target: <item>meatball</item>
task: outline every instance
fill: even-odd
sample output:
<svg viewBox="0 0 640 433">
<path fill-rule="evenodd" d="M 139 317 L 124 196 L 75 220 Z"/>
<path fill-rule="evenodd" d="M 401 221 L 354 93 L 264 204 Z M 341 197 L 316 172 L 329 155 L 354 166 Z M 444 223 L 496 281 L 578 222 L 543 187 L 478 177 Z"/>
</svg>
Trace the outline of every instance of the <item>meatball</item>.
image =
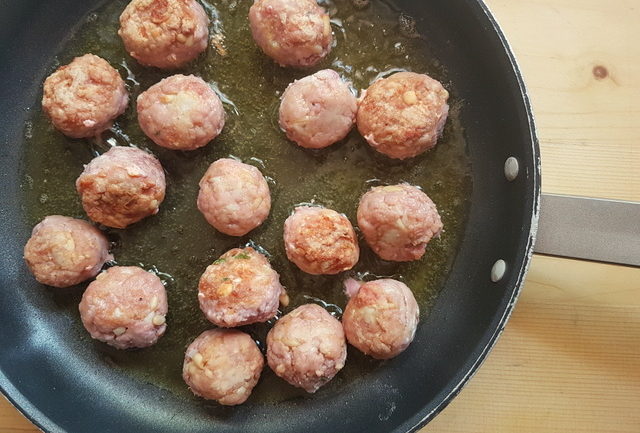
<svg viewBox="0 0 640 433">
<path fill-rule="evenodd" d="M 439 82 L 426 75 L 408 72 L 401 72 L 375 82 L 361 95 L 357 117 L 357 126 L 359 131 L 374 149 L 392 158 L 404 159 L 416 156 L 434 147 L 444 127 L 449 109 L 447 102 L 449 94 Z"/>
<path fill-rule="evenodd" d="M 277 272 L 273 270 L 266 258 L 252 248 L 248 247 L 243 249 L 232 249 L 224 254 L 206 269 L 200 280 L 198 297 L 201 308 L 208 320 L 220 327 L 234 327 L 259 322 L 263 322 L 275 316 L 279 305 L 279 298 L 284 292 Z"/>
<path fill-rule="evenodd" d="M 269 188 L 264 177 L 257 168 L 229 158 L 222 158 L 211 164 L 205 173 L 199 184 L 200 188 L 197 200 L 197 206 L 209 223 L 220 232 L 233 236 L 243 236 L 260 225 L 268 216 L 271 206 L 271 200 Z"/>
<path fill-rule="evenodd" d="M 358 206 L 357 215 L 358 225 L 367 243 L 376 254 L 384 260 L 395 261 L 410 261 L 419 259 L 424 255 L 427 243 L 435 236 L 439 235 L 443 226 L 435 204 L 426 194 L 416 187 L 405 183 L 397 185 L 375 187 L 363 195 Z"/>
<path fill-rule="evenodd" d="M 38 282 L 60 288 L 74 285 L 96 276 L 106 261 L 113 260 L 113 256 L 109 254 L 109 243 L 104 234 L 92 225 L 85 221 L 64 216 L 53 215 L 48 216 L 34 227 L 30 238 L 24 248 L 24 257 L 28 267 Z"/>
<path fill-rule="evenodd" d="M 165 318 L 168 308 L 166 292 L 164 286 L 158 277 L 138 267 L 115 266 L 101 273 L 87 288 L 83 295 L 79 308 L 82 322 L 92 338 L 102 341 L 118 349 L 141 348 L 153 345 L 166 330 Z"/>
<path fill-rule="evenodd" d="M 354 229 L 347 217 L 331 209 L 316 207 L 302 206 L 296 208 L 294 213 L 285 220 L 284 227 L 284 240 L 287 257 L 303 271 L 313 275 L 328 274 L 336 274 L 352 268 L 359 261 L 359 247 Z"/>
<path fill-rule="evenodd" d="M 183 367 L 183 378 L 193 393 L 204 398 L 214 400 L 223 405 L 236 405 L 244 403 L 248 398 L 259 379 L 264 365 L 264 359 L 262 354 L 254 341 L 248 334 L 234 329 L 214 329 L 205 331 L 192 342 L 187 348 Z"/>
<path fill-rule="evenodd" d="M 151 87 L 140 95 L 137 100 L 138 120 L 141 128 L 147 136 L 160 146 L 176 150 L 191 150 L 204 146 L 220 134 L 225 122 L 225 113 L 221 102 L 218 96 L 204 80 L 194 76 L 175 75 L 164 79 Z"/>
<path fill-rule="evenodd" d="M 289 85 L 283 94 L 279 112 L 279 123 L 289 139 L 295 142 L 302 147 L 316 149 L 326 147 L 346 137 L 353 125 L 357 110 L 357 101 L 355 95 L 350 91 L 349 87 L 340 77 L 337 72 L 327 69 L 306 77 Z"/>
<path fill-rule="evenodd" d="M 329 16 L 325 12 L 314 0 L 258 0 L 250 7 L 249 18 L 253 38 L 262 51 L 282 66 L 305 67 L 312 66 L 320 61 L 330 52 L 333 39 Z"/>
<path fill-rule="evenodd" d="M 123 228 L 146 217 L 157 213 L 160 205 L 164 198 L 166 185 L 164 172 L 160 163 L 155 157 L 137 148 L 118 146 L 95 158 L 86 166 L 83 172 L 76 181 L 76 188 L 81 197 L 83 207 L 90 219 L 110 227 Z"/>
<path fill-rule="evenodd" d="M 344 311 L 342 322 L 347 340 L 352 345 L 364 353 L 378 359 L 387 359 L 395 357 L 406 349 L 413 340 L 419 319 L 419 308 L 411 291 L 404 283 L 391 279 L 382 279 L 362 284 L 356 294 L 351 296 Z"/>
<path fill-rule="evenodd" d="M 292 385 L 301 388 L 310 393 L 314 393 L 322 386 L 328 382 L 344 367 L 347 355 L 345 336 L 341 323 L 320 306 L 313 304 L 307 304 L 297 308 L 277 321 L 275 325 L 269 332 L 267 336 L 267 360 L 270 367 L 277 375 Z"/>
<path fill-rule="evenodd" d="M 118 72 L 105 60 L 92 54 L 86 54 L 73 60 L 70 64 L 63 66 L 45 79 L 43 90 L 42 106 L 44 111 L 51 120 L 56 129 L 70 137 L 77 138 L 94 137 L 112 126 L 113 120 L 122 114 L 128 105 L 129 97 L 124 82 Z"/>
<path fill-rule="evenodd" d="M 209 33 L 208 28 L 209 20 L 203 7 L 195 0 L 134 0 L 129 3 L 120 16 L 120 27 L 117 34 L 122 38 L 126 51 L 142 65 L 168 69 L 179 68 L 195 58 L 207 48 Z"/>
</svg>

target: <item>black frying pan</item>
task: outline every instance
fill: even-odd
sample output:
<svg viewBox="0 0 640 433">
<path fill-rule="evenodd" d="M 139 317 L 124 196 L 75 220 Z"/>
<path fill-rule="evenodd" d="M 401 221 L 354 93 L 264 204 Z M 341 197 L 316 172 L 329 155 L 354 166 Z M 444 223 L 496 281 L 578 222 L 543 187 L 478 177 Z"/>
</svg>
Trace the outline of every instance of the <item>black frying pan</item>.
<svg viewBox="0 0 640 433">
<path fill-rule="evenodd" d="M 288 401 L 274 405 L 245 405 L 221 412 L 224 416 L 210 417 L 204 405 L 194 405 L 104 366 L 99 360 L 80 357 L 75 342 L 64 339 L 64 320 L 52 313 L 51 301 L 38 296 L 42 289 L 27 272 L 22 259 L 22 247 L 30 229 L 25 222 L 21 206 L 20 177 L 23 152 L 21 145 L 24 125 L 29 113 L 23 107 L 31 106 L 37 96 L 48 64 L 69 30 L 102 0 L 0 0 L 0 138 L 0 204 L 0 233 L 4 245 L 0 270 L 0 313 L 3 323 L 0 333 L 0 385 L 5 395 L 34 423 L 49 432 L 196 432 L 215 431 L 290 432 L 311 431 L 360 432 L 414 431 L 434 417 L 453 398 L 478 367 L 504 327 L 518 295 L 532 251 L 539 199 L 539 154 L 530 107 L 520 73 L 503 36 L 484 4 L 479 0 L 397 0 L 397 6 L 418 19 L 418 31 L 428 34 L 436 55 L 448 70 L 448 79 L 456 85 L 458 97 L 466 102 L 461 113 L 473 169 L 472 203 L 466 231 L 453 268 L 429 316 L 420 325 L 413 346 L 416 356 L 402 357 L 378 369 L 365 379 L 338 393 Z M 513 156 L 519 161 L 520 172 L 513 182 L 505 179 L 504 160 Z M 506 274 L 493 283 L 491 270 L 500 258 L 506 262 Z"/>
</svg>

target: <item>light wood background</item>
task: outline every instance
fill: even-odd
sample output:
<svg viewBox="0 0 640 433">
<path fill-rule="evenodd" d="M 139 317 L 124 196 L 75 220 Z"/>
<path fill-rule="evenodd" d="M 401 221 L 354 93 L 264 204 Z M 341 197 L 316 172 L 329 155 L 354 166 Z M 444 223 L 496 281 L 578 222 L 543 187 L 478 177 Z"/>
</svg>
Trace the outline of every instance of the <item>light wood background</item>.
<svg viewBox="0 0 640 433">
<path fill-rule="evenodd" d="M 456 399 L 422 433 L 640 433 L 640 269 L 540 256 L 535 256 L 522 296 L 502 337 L 479 371 Z M 537 120 L 542 153 L 543 191 L 548 192 L 640 201 L 640 0 L 486 0 L 503 28 L 516 54 L 528 86 Z M 0 433 L 29 433 L 39 431 L 0 397 Z"/>
</svg>

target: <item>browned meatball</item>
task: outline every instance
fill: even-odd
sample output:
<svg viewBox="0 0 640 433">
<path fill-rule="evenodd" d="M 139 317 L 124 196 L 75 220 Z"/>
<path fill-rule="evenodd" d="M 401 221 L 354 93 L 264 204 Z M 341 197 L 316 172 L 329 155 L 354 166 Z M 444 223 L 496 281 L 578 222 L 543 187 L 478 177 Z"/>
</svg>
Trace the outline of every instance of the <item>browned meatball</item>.
<svg viewBox="0 0 640 433">
<path fill-rule="evenodd" d="M 284 226 L 284 240 L 287 257 L 303 271 L 314 275 L 325 274 L 331 275 L 350 269 L 359 261 L 359 247 L 354 229 L 347 217 L 331 209 L 316 207 L 302 206 L 296 208 L 294 213 L 286 219 Z"/>
<path fill-rule="evenodd" d="M 86 289 L 79 306 L 82 322 L 92 337 L 119 349 L 148 347 L 156 343 L 166 330 L 165 318 L 168 308 L 166 292 L 164 286 L 158 277 L 138 267 L 115 266 L 100 274 Z"/>
<path fill-rule="evenodd" d="M 347 340 L 360 351 L 377 359 L 387 359 L 397 356 L 406 349 L 413 340 L 419 319 L 419 308 L 411 290 L 404 283 L 391 279 L 382 279 L 363 283 L 350 298 L 343 315 L 342 322 Z"/>
<path fill-rule="evenodd" d="M 190 344 L 186 351 L 183 367 L 183 378 L 193 393 L 204 398 L 214 400 L 223 405 L 236 405 L 244 403 L 250 395 L 258 381 L 264 365 L 264 358 L 256 344 L 249 335 L 234 329 L 216 329 L 205 331 Z"/>
<path fill-rule="evenodd" d="M 416 187 L 405 183 L 397 185 L 375 187 L 362 196 L 360 201 L 357 214 L 358 225 L 368 244 L 377 255 L 386 260 L 395 261 L 408 261 L 420 259 L 424 255 L 427 244 L 434 236 L 438 236 L 442 230 L 443 226 L 435 204 L 426 194 Z"/>
<path fill-rule="evenodd" d="M 208 45 L 208 28 L 209 20 L 202 6 L 195 0 L 133 0 L 127 6 L 120 17 L 120 28 L 118 32 L 124 43 L 126 49 L 130 55 L 143 65 L 169 69 L 177 68 L 196 58 Z"/>
<path fill-rule="evenodd" d="M 307 304 L 297 308 L 279 320 L 267 335 L 267 360 L 270 367 L 276 374 L 292 385 L 303 389 L 312 394 L 328 382 L 344 367 L 347 355 L 345 337 L 341 323 L 320 306 L 313 304 Z"/>
<path fill-rule="evenodd" d="M 124 228 L 150 215 L 156 214 L 165 196 L 165 175 L 159 161 L 153 156 L 137 148 L 116 146 L 102 155 L 95 158 L 86 166 L 83 172 L 76 181 L 76 188 L 80 195 L 84 209 L 92 220 L 110 227 L 119 228 Z"/>
<path fill-rule="evenodd" d="M 361 134 L 374 149 L 392 158 L 404 159 L 416 156 L 435 146 L 446 121 L 449 108 L 447 102 L 449 94 L 439 82 L 426 75 L 408 72 L 401 72 L 375 82 L 361 95 L 357 117 L 357 127 Z"/>
<path fill-rule="evenodd" d="M 24 248 L 24 257 L 29 268 L 36 279 L 41 283 L 57 287 L 66 287 L 74 285 L 96 276 L 106 261 L 114 259 L 108 252 L 109 242 L 101 231 L 85 221 L 64 216 L 54 215 L 47 217 L 33 228 L 32 234 Z"/>
<path fill-rule="evenodd" d="M 61 67 L 47 78 L 44 83 L 42 105 L 44 110 L 56 128 L 69 137 L 79 138 L 96 136 L 111 126 L 114 119 L 123 113 L 127 107 L 129 98 L 124 82 L 118 72 L 105 60 L 92 54 L 87 54 L 73 60 L 70 64 Z"/>
<path fill-rule="evenodd" d="M 329 53 L 333 39 L 329 16 L 325 12 L 314 0 L 257 0 L 250 8 L 249 17 L 250 25 L 253 37 L 257 44 L 264 52 L 282 66 L 306 67 L 314 65 L 325 57 Z"/>
<path fill-rule="evenodd" d="M 243 249 L 233 249 L 224 254 L 208 267 L 200 279 L 198 296 L 200 307 L 210 322 L 222 327 L 234 327 L 259 322 L 263 322 L 275 316 L 279 303 L 280 296 L 285 292 L 280 282 L 278 273 L 271 266 L 266 258 L 252 248 L 248 247 Z"/>
</svg>

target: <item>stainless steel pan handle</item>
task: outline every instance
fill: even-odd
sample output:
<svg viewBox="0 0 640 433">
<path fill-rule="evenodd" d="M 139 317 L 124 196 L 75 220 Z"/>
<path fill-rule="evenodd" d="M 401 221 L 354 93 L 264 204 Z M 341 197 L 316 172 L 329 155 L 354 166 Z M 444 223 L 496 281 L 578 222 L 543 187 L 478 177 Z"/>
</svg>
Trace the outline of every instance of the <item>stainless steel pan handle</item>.
<svg viewBox="0 0 640 433">
<path fill-rule="evenodd" d="M 599 199 L 561 195 L 542 194 L 538 233 L 535 248 L 536 253 L 555 255 L 635 266 L 640 266 L 640 202 L 635 202 Z"/>
</svg>

